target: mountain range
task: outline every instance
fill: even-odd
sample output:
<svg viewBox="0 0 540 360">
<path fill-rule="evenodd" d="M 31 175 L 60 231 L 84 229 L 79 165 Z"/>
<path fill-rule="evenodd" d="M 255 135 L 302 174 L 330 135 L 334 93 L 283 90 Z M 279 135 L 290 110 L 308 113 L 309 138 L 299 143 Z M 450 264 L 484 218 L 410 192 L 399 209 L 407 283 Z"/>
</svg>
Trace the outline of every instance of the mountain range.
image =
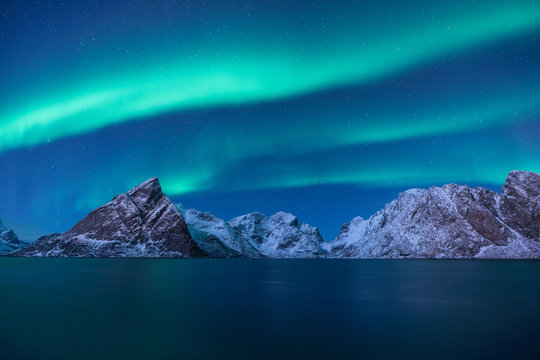
<svg viewBox="0 0 540 360">
<path fill-rule="evenodd" d="M 211 214 L 173 204 L 162 191 L 157 178 L 151 178 L 124 194 L 117 195 L 108 203 L 93 211 L 66 233 L 46 235 L 26 246 L 0 223 L 0 244 L 10 244 L 11 256 L 104 257 L 258 257 L 283 258 L 540 258 L 540 174 L 522 171 L 511 171 L 508 176 L 500 194 L 484 188 L 452 184 L 426 189 L 413 189 L 406 191 L 368 219 L 358 217 L 343 225 L 336 239 L 325 243 L 317 228 L 299 221 L 297 217 L 289 213 L 280 212 L 268 217 L 257 211 L 225 221 Z"/>
</svg>

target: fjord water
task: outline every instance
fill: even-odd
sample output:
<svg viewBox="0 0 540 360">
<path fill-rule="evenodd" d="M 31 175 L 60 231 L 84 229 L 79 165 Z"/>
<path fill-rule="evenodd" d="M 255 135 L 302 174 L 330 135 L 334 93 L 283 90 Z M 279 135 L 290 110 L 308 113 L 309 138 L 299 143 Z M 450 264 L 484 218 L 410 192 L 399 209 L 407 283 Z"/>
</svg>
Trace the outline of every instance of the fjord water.
<svg viewBox="0 0 540 360">
<path fill-rule="evenodd" d="M 317 358 L 535 358 L 540 349 L 540 261 L 342 260 L 184 259 L 173 260 L 137 259 L 0 258 L 0 335 L 2 359 L 89 359 L 102 358 L 157 359 L 232 358 L 236 359 Z"/>
</svg>

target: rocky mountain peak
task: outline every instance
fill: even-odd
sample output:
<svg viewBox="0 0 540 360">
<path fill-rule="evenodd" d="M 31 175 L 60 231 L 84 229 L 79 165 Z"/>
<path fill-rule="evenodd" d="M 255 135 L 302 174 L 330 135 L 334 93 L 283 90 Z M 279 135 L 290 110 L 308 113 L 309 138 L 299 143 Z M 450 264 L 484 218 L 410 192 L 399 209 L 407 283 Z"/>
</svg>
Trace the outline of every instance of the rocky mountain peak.
<svg viewBox="0 0 540 360">
<path fill-rule="evenodd" d="M 38 254 L 50 256 L 145 257 L 200 257 L 205 255 L 192 238 L 188 230 L 186 223 L 176 207 L 162 191 L 158 179 L 154 177 L 135 187 L 126 193 L 115 196 L 112 201 L 96 209 L 74 226 L 71 230 L 60 236 L 43 238 L 37 241 L 29 247 L 20 251 L 17 255 L 32 256 Z"/>
<path fill-rule="evenodd" d="M 520 234 L 533 240 L 540 241 L 540 174 L 523 171 L 512 171 L 509 174 L 503 187 L 499 211 L 501 216 L 507 224 Z"/>
<path fill-rule="evenodd" d="M 19 242 L 19 240 L 13 230 L 9 230 L 3 223 L 1 219 L 0 221 L 0 239 L 5 242 L 15 244 Z"/>
<path fill-rule="evenodd" d="M 126 194 L 134 204 L 144 212 L 149 211 L 155 207 L 164 195 L 161 188 L 159 181 L 157 177 L 152 177 L 129 191 Z"/>
<path fill-rule="evenodd" d="M 266 217 L 265 215 L 259 212 L 252 212 L 247 214 L 236 217 L 229 221 L 229 223 L 233 226 L 235 226 L 240 223 L 245 222 L 249 222 L 254 224 L 258 224 L 262 222 Z"/>
<path fill-rule="evenodd" d="M 281 211 L 271 216 L 270 217 L 269 219 L 272 223 L 286 225 L 297 227 L 298 225 L 298 218 L 294 215 L 290 213 Z"/>
<path fill-rule="evenodd" d="M 28 244 L 19 240 L 19 239 L 13 230 L 9 230 L 0 220 L 0 253 L 8 252 L 22 247 Z"/>
<path fill-rule="evenodd" d="M 514 199 L 518 201 L 526 201 L 532 199 L 534 203 L 540 194 L 540 174 L 523 171 L 513 171 L 509 173 L 502 189 L 502 196 L 510 199 Z"/>
<path fill-rule="evenodd" d="M 535 173 L 526 171 L 514 170 L 509 173 L 506 179 L 505 183 L 503 187 L 503 195 L 509 188 L 520 188 L 527 192 L 531 194 L 536 195 L 540 194 L 540 174 Z"/>
</svg>

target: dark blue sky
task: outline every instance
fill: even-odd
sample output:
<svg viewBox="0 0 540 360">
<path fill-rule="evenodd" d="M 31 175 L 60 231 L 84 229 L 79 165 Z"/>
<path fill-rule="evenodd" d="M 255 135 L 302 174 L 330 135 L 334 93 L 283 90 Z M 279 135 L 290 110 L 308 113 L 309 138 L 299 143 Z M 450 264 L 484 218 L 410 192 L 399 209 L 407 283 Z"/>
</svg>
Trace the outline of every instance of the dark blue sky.
<svg viewBox="0 0 540 360">
<path fill-rule="evenodd" d="M 0 106 L 0 218 L 26 241 L 46 233 L 66 231 L 89 211 L 152 176 L 160 177 L 164 191 L 176 202 L 213 213 L 226 219 L 257 209 L 269 215 L 280 210 L 291 211 L 302 220 L 319 227 L 327 241 L 334 237 L 343 223 L 358 215 L 368 217 L 404 189 L 456 182 L 499 190 L 509 170 L 518 169 L 540 172 L 540 4 L 535 1 L 414 1 L 405 3 L 386 1 L 264 2 L 238 1 L 133 1 L 129 5 L 106 1 L 43 1 L 3 2 L 0 8 Z"/>
</svg>

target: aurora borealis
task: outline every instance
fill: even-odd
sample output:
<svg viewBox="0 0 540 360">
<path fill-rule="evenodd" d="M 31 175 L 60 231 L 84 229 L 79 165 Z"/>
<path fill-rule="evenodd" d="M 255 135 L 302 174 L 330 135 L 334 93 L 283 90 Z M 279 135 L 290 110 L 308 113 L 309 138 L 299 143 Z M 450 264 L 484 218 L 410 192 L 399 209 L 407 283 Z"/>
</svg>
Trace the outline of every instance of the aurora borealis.
<svg viewBox="0 0 540 360">
<path fill-rule="evenodd" d="M 540 172 L 540 3 L 536 1 L 414 1 L 406 2 L 383 1 L 265 2 L 243 1 L 138 1 L 124 4 L 101 1 L 35 1 L 3 3 L 0 12 L 0 79 L 0 218 L 28 240 L 47 232 L 66 230 L 89 211 L 149 177 L 158 176 L 166 193 L 174 200 L 228 218 L 249 211 L 291 211 L 307 222 L 318 225 L 328 240 L 355 215 L 367 216 L 396 196 L 401 189 L 453 182 L 485 186 L 498 190 L 510 170 L 517 169 Z"/>
</svg>

